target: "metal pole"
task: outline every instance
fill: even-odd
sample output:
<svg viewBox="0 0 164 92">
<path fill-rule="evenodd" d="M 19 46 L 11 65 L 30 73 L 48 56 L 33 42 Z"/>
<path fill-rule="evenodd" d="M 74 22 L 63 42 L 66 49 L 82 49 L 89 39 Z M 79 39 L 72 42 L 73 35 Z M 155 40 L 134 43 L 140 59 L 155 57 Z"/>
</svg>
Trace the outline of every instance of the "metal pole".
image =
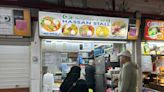
<svg viewBox="0 0 164 92">
<path fill-rule="evenodd" d="M 114 12 L 115 10 L 115 0 L 112 0 L 112 8 Z"/>
<path fill-rule="evenodd" d="M 138 40 L 135 42 L 135 53 L 136 51 L 135 57 L 135 61 L 138 65 L 138 89 L 137 87 L 138 91 L 137 89 L 138 92 L 142 92 L 142 64 L 141 66 L 142 62 L 141 59 L 142 61 L 141 57 L 142 59 L 141 54 L 142 56 L 141 49 L 141 33 L 139 32 Z M 140 21 L 139 19 L 138 21 Z M 139 31 L 140 31 L 140 30 L 139 29 Z"/>
<path fill-rule="evenodd" d="M 83 8 L 87 8 L 87 0 L 82 0 L 83 6 Z"/>
<path fill-rule="evenodd" d="M 35 41 L 31 42 L 31 61 L 30 65 L 31 63 L 30 72 L 30 76 L 31 74 L 30 81 L 31 85 L 30 86 L 30 92 L 43 92 L 41 91 L 42 87 L 41 85 L 42 85 L 41 79 L 42 81 L 41 76 L 41 64 L 42 66 L 41 59 L 41 49 L 40 40 L 38 32 L 39 31 L 38 28 L 38 24 L 36 21 L 33 26 L 33 29 L 31 30 L 35 31 L 34 36 L 34 40 Z"/>
</svg>

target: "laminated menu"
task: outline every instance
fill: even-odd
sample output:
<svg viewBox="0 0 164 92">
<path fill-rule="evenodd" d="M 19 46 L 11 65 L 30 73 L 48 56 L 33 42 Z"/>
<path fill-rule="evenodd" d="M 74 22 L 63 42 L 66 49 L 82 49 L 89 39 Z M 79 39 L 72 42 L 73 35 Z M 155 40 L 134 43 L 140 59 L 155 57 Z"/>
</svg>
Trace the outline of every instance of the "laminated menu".
<svg viewBox="0 0 164 92">
<path fill-rule="evenodd" d="M 142 64 L 141 62 L 142 66 L 142 71 L 145 72 L 152 72 L 153 71 L 152 67 L 153 69 L 152 65 L 152 61 L 151 56 L 142 56 Z"/>
</svg>

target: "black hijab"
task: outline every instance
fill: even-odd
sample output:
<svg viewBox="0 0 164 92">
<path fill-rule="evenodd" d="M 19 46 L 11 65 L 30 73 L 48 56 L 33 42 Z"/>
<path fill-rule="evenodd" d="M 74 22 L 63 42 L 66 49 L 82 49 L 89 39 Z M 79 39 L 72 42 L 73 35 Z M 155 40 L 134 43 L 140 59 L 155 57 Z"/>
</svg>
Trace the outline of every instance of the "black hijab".
<svg viewBox="0 0 164 92">
<path fill-rule="evenodd" d="M 73 66 L 67 76 L 64 80 L 65 81 L 61 84 L 60 89 L 61 92 L 68 92 L 68 91 L 73 85 L 80 77 L 80 72 L 81 70 L 79 66 Z"/>
<path fill-rule="evenodd" d="M 81 79 L 77 81 L 75 86 L 69 91 L 71 92 L 89 92 L 89 89 L 85 80 Z"/>
</svg>

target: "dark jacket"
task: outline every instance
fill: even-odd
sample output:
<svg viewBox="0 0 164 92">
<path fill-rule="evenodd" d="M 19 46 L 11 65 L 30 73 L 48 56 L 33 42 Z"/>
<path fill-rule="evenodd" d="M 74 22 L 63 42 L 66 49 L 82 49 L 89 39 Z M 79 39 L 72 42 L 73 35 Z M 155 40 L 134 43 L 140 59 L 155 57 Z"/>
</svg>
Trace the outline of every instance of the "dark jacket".
<svg viewBox="0 0 164 92">
<path fill-rule="evenodd" d="M 136 92 L 137 82 L 137 66 L 135 65 L 131 62 L 126 62 L 128 63 L 123 64 L 123 66 L 120 71 L 120 73 L 118 85 L 118 92 Z"/>
<path fill-rule="evenodd" d="M 85 69 L 86 76 L 85 76 L 88 87 L 94 89 L 95 85 L 95 67 L 91 65 L 87 65 Z"/>
<path fill-rule="evenodd" d="M 81 70 L 79 66 L 73 66 L 67 76 L 64 80 L 65 81 L 61 84 L 60 89 L 61 92 L 68 92 L 69 89 L 72 88 L 73 84 L 76 82 L 77 82 L 77 81 L 80 77 L 80 72 Z"/>
</svg>

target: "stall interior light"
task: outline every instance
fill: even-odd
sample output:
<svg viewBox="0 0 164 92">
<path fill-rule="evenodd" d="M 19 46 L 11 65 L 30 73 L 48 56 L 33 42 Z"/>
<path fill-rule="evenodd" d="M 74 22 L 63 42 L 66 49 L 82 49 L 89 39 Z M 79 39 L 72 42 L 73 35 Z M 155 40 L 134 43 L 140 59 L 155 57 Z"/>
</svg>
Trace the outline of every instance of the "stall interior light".
<svg viewBox="0 0 164 92">
<path fill-rule="evenodd" d="M 152 44 L 156 44 L 158 46 L 164 46 L 164 42 L 160 41 L 147 41 L 147 43 Z"/>
<path fill-rule="evenodd" d="M 109 44 L 118 43 L 126 44 L 128 42 L 126 41 L 93 41 L 89 40 L 91 41 L 87 40 L 66 40 L 52 39 L 43 39 L 42 42 L 44 42 L 46 44 L 50 44 L 56 42 L 62 42 L 75 43 L 89 43 L 100 44 L 105 45 Z"/>
</svg>

